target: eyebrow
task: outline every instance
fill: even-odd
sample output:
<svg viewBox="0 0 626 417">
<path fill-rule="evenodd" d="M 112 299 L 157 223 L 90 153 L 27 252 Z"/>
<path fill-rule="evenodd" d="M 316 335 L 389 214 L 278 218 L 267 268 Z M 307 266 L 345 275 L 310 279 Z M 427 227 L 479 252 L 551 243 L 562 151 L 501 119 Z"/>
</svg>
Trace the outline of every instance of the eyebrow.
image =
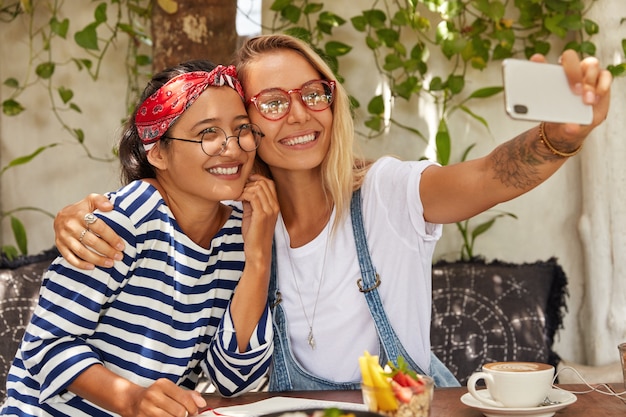
<svg viewBox="0 0 626 417">
<path fill-rule="evenodd" d="M 222 120 L 219 118 L 206 118 L 208 119 L 203 119 L 199 121 L 192 126 L 192 130 L 197 128 L 202 125 L 207 124 L 217 124 Z M 242 114 L 234 117 L 233 121 L 248 120 L 249 120 L 249 117 L 247 113 L 246 114 Z"/>
</svg>

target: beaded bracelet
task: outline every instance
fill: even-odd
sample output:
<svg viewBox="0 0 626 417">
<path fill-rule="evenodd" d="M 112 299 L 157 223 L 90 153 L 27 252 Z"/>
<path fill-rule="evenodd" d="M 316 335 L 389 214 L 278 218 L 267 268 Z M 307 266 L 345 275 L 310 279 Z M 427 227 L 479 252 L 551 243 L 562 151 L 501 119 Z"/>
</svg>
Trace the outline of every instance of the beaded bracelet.
<svg viewBox="0 0 626 417">
<path fill-rule="evenodd" d="M 582 143 L 578 148 L 571 152 L 564 152 L 560 151 L 554 147 L 552 143 L 549 141 L 545 132 L 545 122 L 541 122 L 539 126 L 539 138 L 542 143 L 547 147 L 550 152 L 557 156 L 562 157 L 571 157 L 579 153 L 582 148 Z"/>
</svg>

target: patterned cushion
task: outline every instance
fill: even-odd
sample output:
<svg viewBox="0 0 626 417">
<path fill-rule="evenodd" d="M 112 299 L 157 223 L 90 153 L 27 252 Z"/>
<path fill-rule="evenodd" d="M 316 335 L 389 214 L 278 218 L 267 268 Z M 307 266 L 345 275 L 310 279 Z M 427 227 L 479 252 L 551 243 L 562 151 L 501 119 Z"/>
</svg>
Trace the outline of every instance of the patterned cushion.
<svg viewBox="0 0 626 417">
<path fill-rule="evenodd" d="M 0 258 L 0 403 L 4 400 L 6 393 L 6 377 L 26 327 L 37 303 L 39 291 L 43 274 L 58 253 L 55 248 L 38 255 L 20 258 L 11 262 Z"/>
<path fill-rule="evenodd" d="M 562 327 L 562 318 L 566 307 L 565 302 L 567 279 L 555 258 L 546 261 L 528 264 L 511 264 L 495 261 L 487 265 L 482 259 L 471 262 L 439 262 L 433 266 L 433 311 L 431 333 L 432 351 L 440 358 L 464 385 L 473 371 L 479 370 L 484 363 L 513 360 L 543 362 L 555 365 L 560 358 L 551 350 L 556 330 Z"/>
</svg>

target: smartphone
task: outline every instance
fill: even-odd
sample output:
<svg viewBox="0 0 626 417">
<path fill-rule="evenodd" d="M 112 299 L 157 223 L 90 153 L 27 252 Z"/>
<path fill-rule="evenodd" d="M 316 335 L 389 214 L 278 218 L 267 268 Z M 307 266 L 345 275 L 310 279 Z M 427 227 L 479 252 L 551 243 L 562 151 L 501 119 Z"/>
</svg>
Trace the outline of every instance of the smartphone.
<svg viewBox="0 0 626 417">
<path fill-rule="evenodd" d="M 520 120 L 553 122 L 558 123 L 574 123 L 584 125 L 592 123 L 593 115 L 592 105 L 582 103 L 582 97 L 576 95 L 571 91 L 563 68 L 559 65 L 543 63 L 538 63 L 526 60 L 512 59 L 505 59 L 502 65 L 503 73 L 505 104 L 506 112 L 510 117 Z"/>
</svg>

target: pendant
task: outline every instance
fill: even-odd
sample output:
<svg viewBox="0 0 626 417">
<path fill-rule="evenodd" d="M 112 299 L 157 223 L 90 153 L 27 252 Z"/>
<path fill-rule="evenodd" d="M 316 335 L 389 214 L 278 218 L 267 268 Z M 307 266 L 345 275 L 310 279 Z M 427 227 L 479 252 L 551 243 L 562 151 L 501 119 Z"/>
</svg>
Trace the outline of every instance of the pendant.
<svg viewBox="0 0 626 417">
<path fill-rule="evenodd" d="M 308 336 L 308 343 L 313 351 L 316 347 L 316 343 L 313 334 L 312 329 L 311 327 Z"/>
</svg>

